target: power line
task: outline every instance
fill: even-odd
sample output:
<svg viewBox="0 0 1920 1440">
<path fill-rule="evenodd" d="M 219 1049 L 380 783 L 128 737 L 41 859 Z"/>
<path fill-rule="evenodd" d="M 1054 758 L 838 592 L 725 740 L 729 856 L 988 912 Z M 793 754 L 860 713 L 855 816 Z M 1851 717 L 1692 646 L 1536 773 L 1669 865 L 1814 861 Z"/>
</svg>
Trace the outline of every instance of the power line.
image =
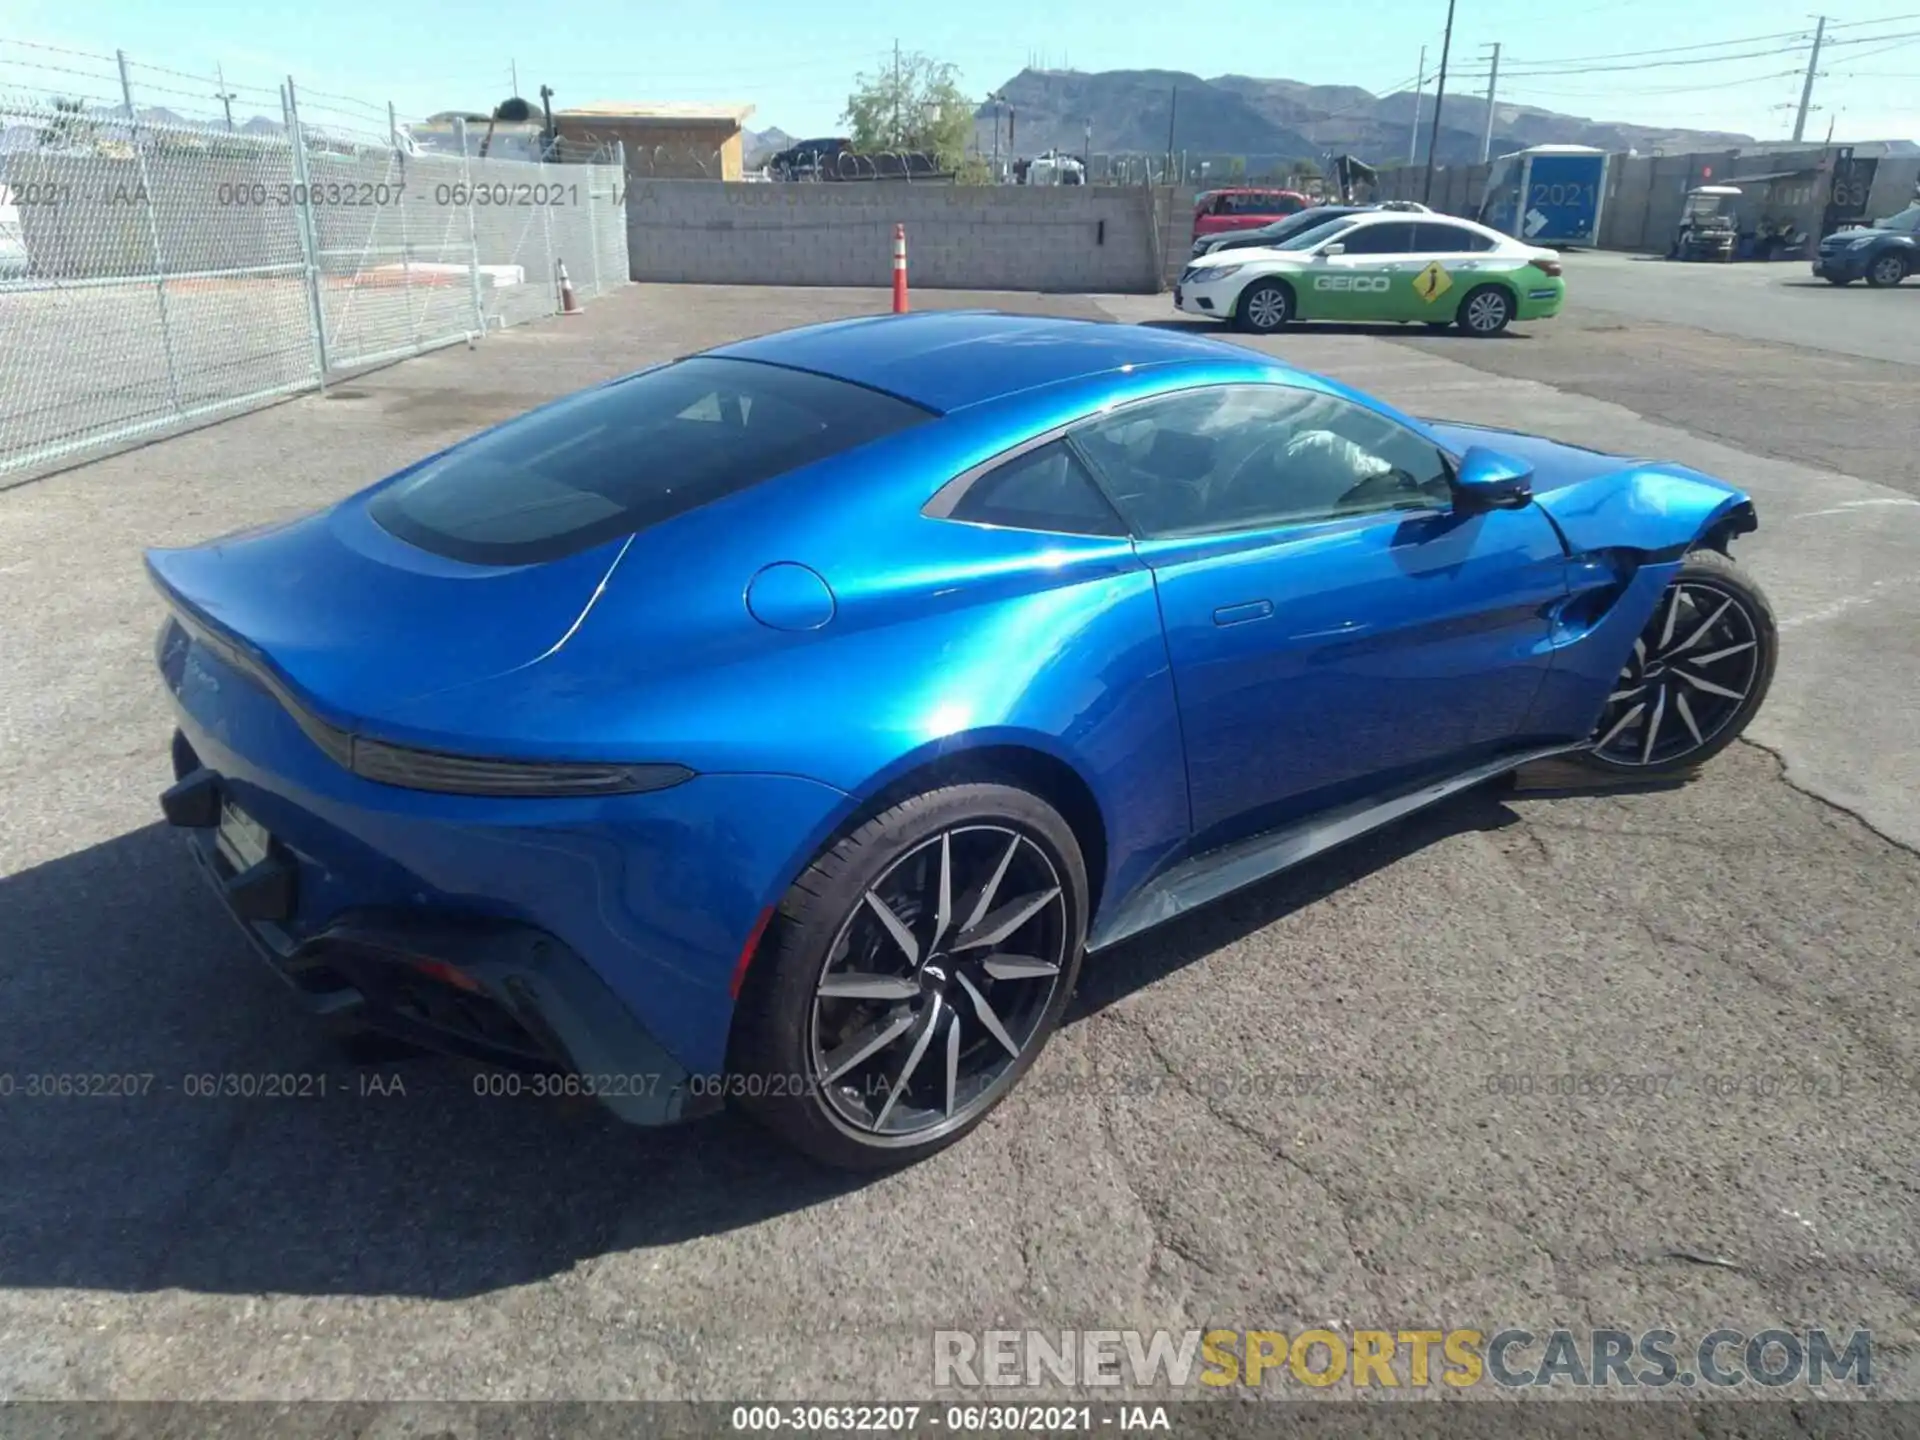
<svg viewBox="0 0 1920 1440">
<path fill-rule="evenodd" d="M 1778 32 L 1762 35 L 1682 46 L 1667 46 L 1654 49 L 1583 56 L 1545 58 L 1525 63 L 1542 64 L 1582 64 L 1587 62 L 1634 58 L 1652 55 L 1669 55 L 1707 49 L 1717 49 L 1737 45 L 1756 44 L 1776 40 L 1792 39 L 1804 36 L 1807 32 L 1803 30 Z"/>
<path fill-rule="evenodd" d="M 1836 22 L 1829 25 L 1827 29 L 1851 29 L 1866 25 L 1888 24 L 1910 20 L 1920 20 L 1920 12 L 1845 22 Z"/>
<path fill-rule="evenodd" d="M 1738 88 L 1751 85 L 1771 83 L 1780 79 L 1799 76 L 1802 72 L 1797 68 L 1734 80 L 1702 84 L 1691 84 L 1654 87 L 1633 87 L 1598 91 L 1565 89 L 1561 87 L 1506 86 L 1503 93 L 1554 97 L 1591 98 L 1607 99 L 1622 96 L 1659 96 Z"/>
<path fill-rule="evenodd" d="M 1777 55 L 1795 53 L 1803 48 L 1800 44 L 1767 49 L 1688 59 L 1648 60 L 1630 64 L 1593 64 L 1564 69 L 1515 69 L 1514 75 L 1539 78 L 1561 75 L 1578 75 L 1717 64 L 1741 59 L 1768 58 Z M 1536 64 L 1541 62 L 1516 62 L 1516 65 Z"/>
<path fill-rule="evenodd" d="M 1652 60 L 1631 64 L 1583 64 L 1567 69 L 1541 69 L 1536 67 L 1564 62 L 1534 61 L 1511 62 L 1510 73 L 1514 78 L 1549 78 L 1554 76 L 1607 73 L 1654 68 L 1686 67 L 1752 58 L 1766 58 L 1774 55 L 1794 53 L 1805 48 L 1805 43 L 1781 46 L 1770 49 L 1681 59 Z M 1824 41 L 1822 49 L 1920 38 L 1920 30 Z M 1673 47 L 1673 50 L 1639 52 L 1643 54 L 1669 54 L 1689 47 Z M 1806 32 L 1798 32 L 1797 38 L 1809 44 L 1814 37 Z M 1597 56 L 1588 58 L 1596 61 L 1622 58 L 1626 56 Z"/>
</svg>

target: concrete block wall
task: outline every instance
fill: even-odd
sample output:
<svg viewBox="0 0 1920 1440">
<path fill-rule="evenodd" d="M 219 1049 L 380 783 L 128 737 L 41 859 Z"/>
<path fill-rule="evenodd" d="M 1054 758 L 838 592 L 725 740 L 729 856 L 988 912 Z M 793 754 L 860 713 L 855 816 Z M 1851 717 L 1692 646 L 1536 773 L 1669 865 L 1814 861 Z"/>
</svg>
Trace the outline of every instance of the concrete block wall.
<svg viewBox="0 0 1920 1440">
<path fill-rule="evenodd" d="M 911 284 L 917 287 L 1045 291 L 1154 292 L 1161 286 L 1161 245 L 1155 234 L 1156 194 L 1143 188 L 914 185 L 895 183 L 777 184 L 657 180 L 631 184 L 627 197 L 630 273 L 636 281 L 814 286 L 889 286 L 894 224 L 907 226 Z"/>
</svg>

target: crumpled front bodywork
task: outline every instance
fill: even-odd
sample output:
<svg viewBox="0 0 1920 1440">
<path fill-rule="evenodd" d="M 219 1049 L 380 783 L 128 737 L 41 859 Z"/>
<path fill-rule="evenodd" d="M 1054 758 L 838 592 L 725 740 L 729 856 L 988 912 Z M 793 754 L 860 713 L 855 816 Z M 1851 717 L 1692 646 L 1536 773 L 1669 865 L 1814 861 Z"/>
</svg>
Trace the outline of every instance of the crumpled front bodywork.
<svg viewBox="0 0 1920 1440">
<path fill-rule="evenodd" d="M 1557 654 L 1536 701 L 1530 725 L 1544 733 L 1587 734 L 1598 719 L 1613 681 L 1689 550 L 1704 544 L 1724 549 L 1732 538 L 1756 527 L 1753 501 L 1738 487 L 1680 464 L 1619 456 L 1510 431 L 1455 423 L 1429 422 L 1429 430 L 1456 452 L 1483 444 L 1534 466 L 1534 501 L 1557 527 L 1568 554 L 1568 598 L 1556 613 L 1552 643 Z"/>
</svg>

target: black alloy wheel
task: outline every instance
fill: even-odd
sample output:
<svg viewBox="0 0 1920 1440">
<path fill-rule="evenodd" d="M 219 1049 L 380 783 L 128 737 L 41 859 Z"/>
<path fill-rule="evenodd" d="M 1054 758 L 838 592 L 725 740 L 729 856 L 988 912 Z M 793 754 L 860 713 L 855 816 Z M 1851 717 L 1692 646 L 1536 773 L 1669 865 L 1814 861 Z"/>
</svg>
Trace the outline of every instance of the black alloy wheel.
<svg viewBox="0 0 1920 1440">
<path fill-rule="evenodd" d="M 1777 660 L 1777 630 L 1765 594 L 1727 558 L 1714 551 L 1695 551 L 1664 594 L 1611 690 L 1586 759 L 1604 769 L 1660 775 L 1693 769 L 1732 742 L 1756 713 L 1771 682 Z"/>
<path fill-rule="evenodd" d="M 971 784 L 932 790 L 884 811 L 824 854 L 789 892 L 759 986 L 747 997 L 734 1068 L 749 1076 L 794 1076 L 782 1095 L 744 1087 L 752 1109 L 788 1141 L 829 1164 L 863 1169 L 921 1158 L 966 1133 L 1003 1099 L 1037 1057 L 1071 997 L 1086 926 L 1084 866 L 1069 826 L 1038 797 L 1006 786 Z"/>
</svg>

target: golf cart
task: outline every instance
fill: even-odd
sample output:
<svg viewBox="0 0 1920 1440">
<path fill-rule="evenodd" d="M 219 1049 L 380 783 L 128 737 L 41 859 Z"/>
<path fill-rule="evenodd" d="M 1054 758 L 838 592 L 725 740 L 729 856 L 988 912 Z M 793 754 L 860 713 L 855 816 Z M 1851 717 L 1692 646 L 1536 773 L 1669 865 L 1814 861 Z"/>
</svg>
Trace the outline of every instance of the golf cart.
<svg viewBox="0 0 1920 1440">
<path fill-rule="evenodd" d="M 1743 195 L 1740 187 L 1728 185 L 1702 185 L 1689 190 L 1668 258 L 1689 261 L 1730 262 L 1734 257 L 1739 228 L 1727 202 Z"/>
</svg>

